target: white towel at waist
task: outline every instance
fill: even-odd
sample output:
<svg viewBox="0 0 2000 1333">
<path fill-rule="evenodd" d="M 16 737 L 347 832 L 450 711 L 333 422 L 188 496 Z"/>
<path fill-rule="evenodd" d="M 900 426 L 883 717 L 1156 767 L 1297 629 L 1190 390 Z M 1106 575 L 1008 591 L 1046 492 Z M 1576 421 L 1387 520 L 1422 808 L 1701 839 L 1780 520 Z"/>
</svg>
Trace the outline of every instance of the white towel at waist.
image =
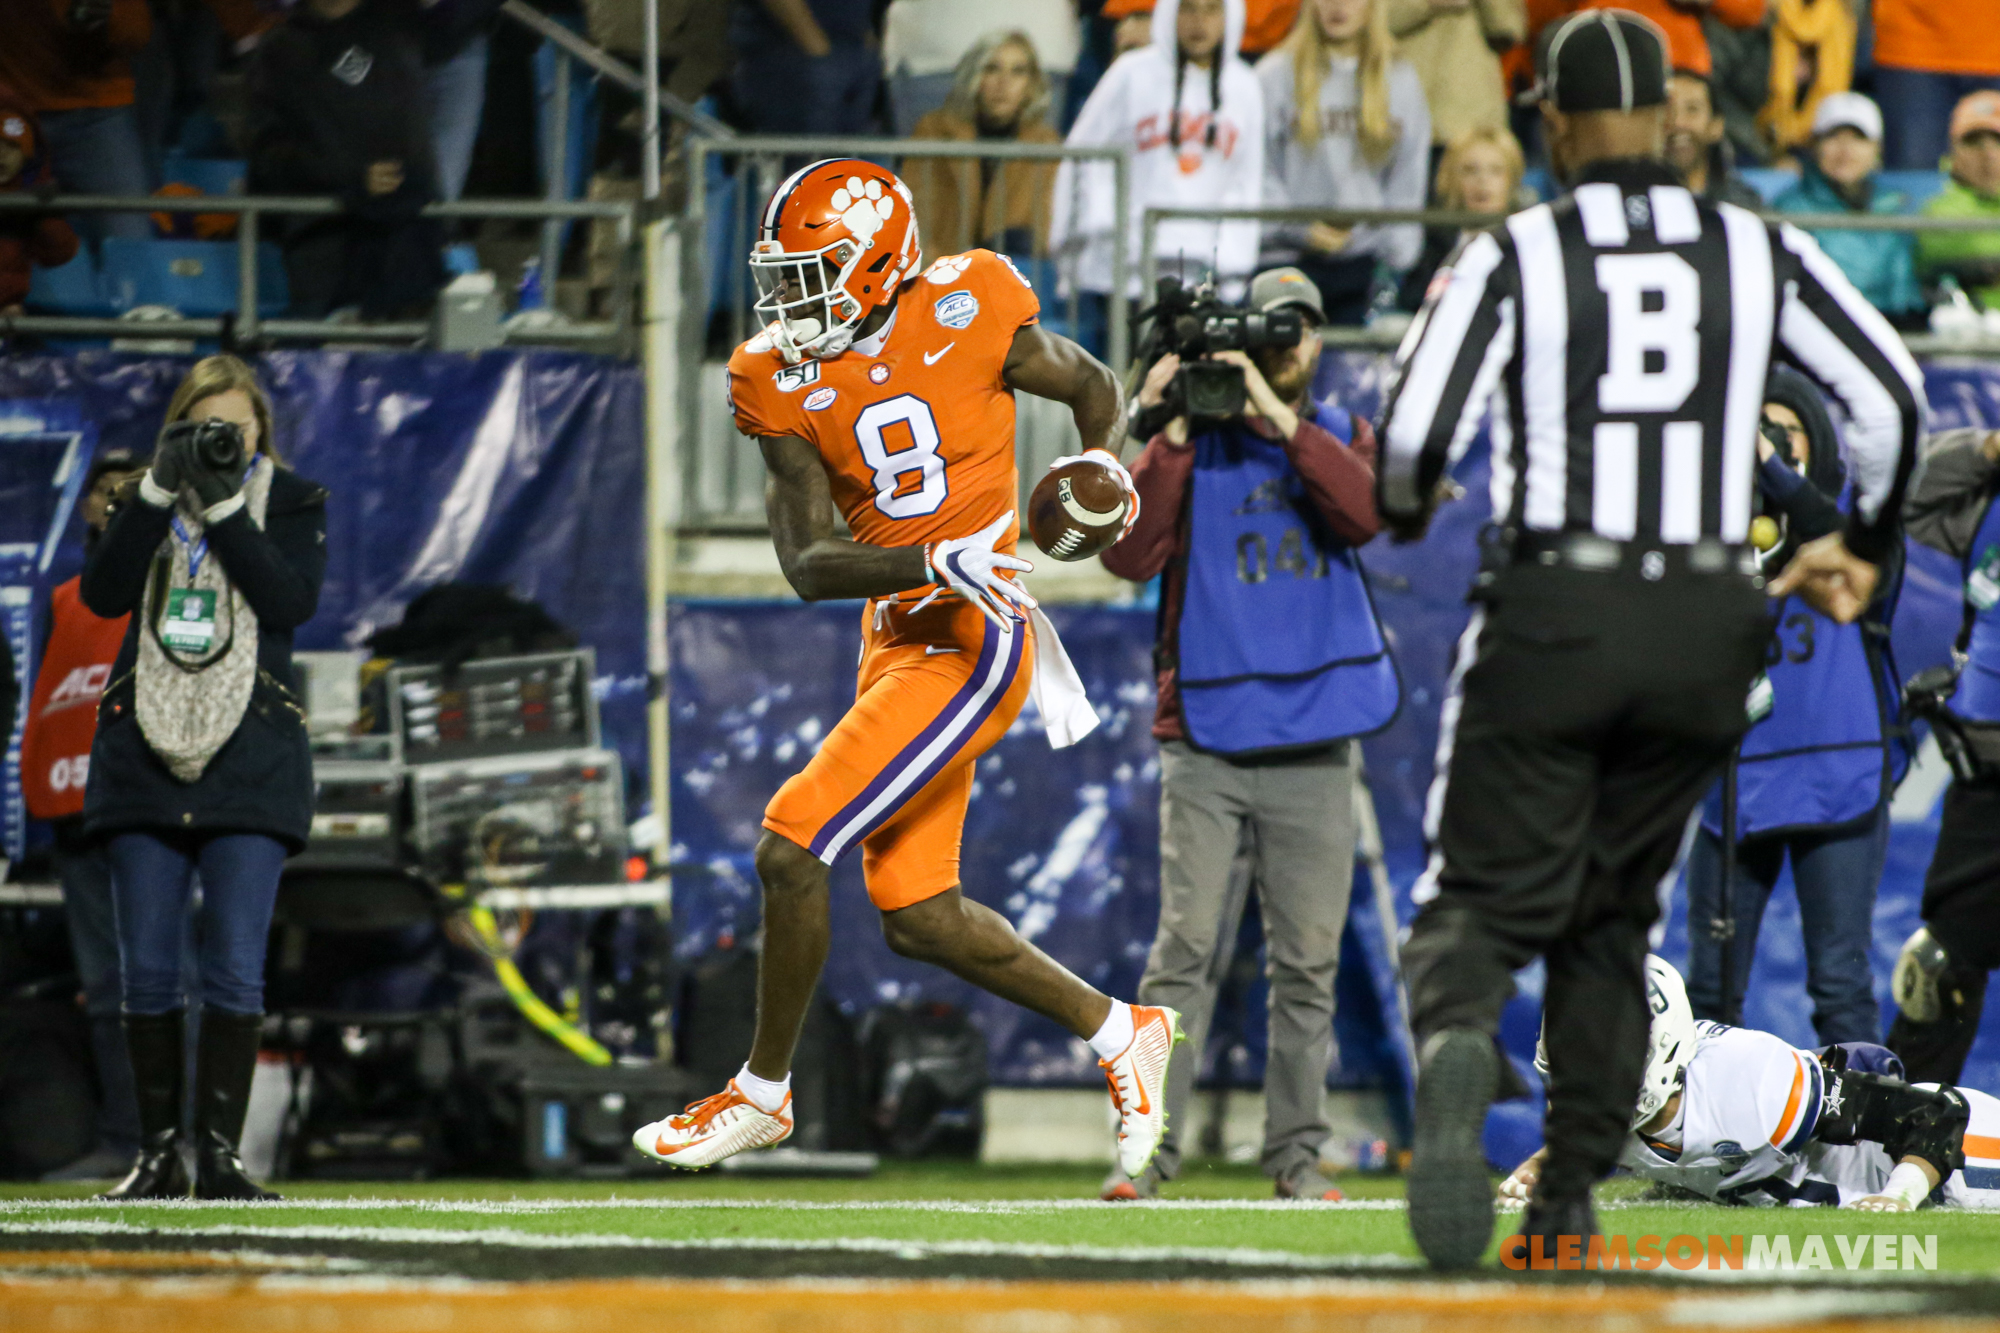
<svg viewBox="0 0 2000 1333">
<path fill-rule="evenodd" d="M 1087 696 L 1082 682 L 1067 654 L 1053 625 L 1045 614 L 1038 608 L 1030 612 L 1035 636 L 1035 658 L 1030 697 L 1043 721 L 1047 738 L 1053 749 L 1065 748 L 1081 740 L 1099 725 L 1100 719 Z"/>
</svg>

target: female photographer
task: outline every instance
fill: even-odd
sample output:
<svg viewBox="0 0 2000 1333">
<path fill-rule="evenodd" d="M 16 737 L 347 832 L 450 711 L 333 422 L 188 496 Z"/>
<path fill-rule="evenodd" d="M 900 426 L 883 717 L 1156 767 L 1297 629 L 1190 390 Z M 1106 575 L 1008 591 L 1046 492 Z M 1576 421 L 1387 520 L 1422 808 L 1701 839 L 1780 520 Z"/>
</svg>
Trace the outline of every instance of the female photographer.
<svg viewBox="0 0 2000 1333">
<path fill-rule="evenodd" d="M 1882 1029 L 1870 965 L 1871 917 L 1888 845 L 1888 800 L 1908 764 L 1908 732 L 1898 723 L 1897 678 L 1889 652 L 1889 626 L 1901 577 L 1899 557 L 1887 564 L 1878 597 L 1855 624 L 1840 625 L 1795 597 L 1778 602 L 1763 685 L 1751 691 L 1751 726 L 1732 759 L 1734 810 L 1724 812 L 1724 785 L 1711 792 L 1688 862 L 1689 999 L 1696 1017 L 1735 1023 L 1749 979 L 1762 917 L 1786 859 L 1791 861 L 1801 922 L 1812 1019 L 1819 1043 L 1876 1042 Z M 1777 368 L 1767 386 L 1756 479 L 1765 514 L 1780 524 L 1780 540 L 1765 558 L 1765 568 L 1781 569 L 1796 545 L 1841 528 L 1851 493 L 1834 425 L 1818 388 L 1796 370 Z M 1733 814 L 1736 836 L 1730 902 L 1723 900 L 1725 821 Z M 1725 985 L 1722 941 L 1732 935 L 1731 977 Z"/>
<path fill-rule="evenodd" d="M 194 871 L 200 871 L 199 962 L 202 1011 L 196 1068 L 196 1195 L 205 1198 L 272 1198 L 245 1176 L 237 1151 L 259 1041 L 266 941 L 283 860 L 304 845 L 311 823 L 313 785 L 307 736 L 291 667 L 293 631 L 314 614 L 325 565 L 325 491 L 278 464 L 268 401 L 248 366 L 231 356 L 214 356 L 198 362 L 173 396 L 151 469 L 121 503 L 81 576 L 83 602 L 100 617 L 133 616 L 99 707 L 84 806 L 87 832 L 108 845 L 123 978 L 124 1023 L 138 1094 L 143 1147 L 133 1171 L 107 1198 L 183 1197 L 190 1187 L 177 1148 L 183 1085 L 181 948 Z"/>
</svg>

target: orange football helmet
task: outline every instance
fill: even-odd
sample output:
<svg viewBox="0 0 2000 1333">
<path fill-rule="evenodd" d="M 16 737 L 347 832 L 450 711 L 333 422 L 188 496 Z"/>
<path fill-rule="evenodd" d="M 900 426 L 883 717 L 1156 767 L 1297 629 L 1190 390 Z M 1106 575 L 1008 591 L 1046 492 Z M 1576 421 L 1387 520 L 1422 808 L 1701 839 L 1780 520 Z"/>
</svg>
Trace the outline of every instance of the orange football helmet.
<svg viewBox="0 0 2000 1333">
<path fill-rule="evenodd" d="M 767 322 L 766 334 L 788 362 L 839 355 L 852 343 L 854 331 L 869 314 L 891 301 L 901 282 L 920 268 L 921 251 L 910 190 L 895 174 L 871 162 L 852 158 L 823 160 L 799 170 L 781 185 L 765 208 L 749 261 L 758 286 L 757 314 Z"/>
</svg>

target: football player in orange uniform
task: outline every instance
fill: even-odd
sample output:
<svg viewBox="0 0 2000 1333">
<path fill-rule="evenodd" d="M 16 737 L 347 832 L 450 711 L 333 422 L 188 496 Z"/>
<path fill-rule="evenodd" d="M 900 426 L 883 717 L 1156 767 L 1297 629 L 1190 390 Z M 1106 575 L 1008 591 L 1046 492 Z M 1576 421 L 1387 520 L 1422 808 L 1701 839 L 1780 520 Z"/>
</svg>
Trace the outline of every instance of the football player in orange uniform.
<svg viewBox="0 0 2000 1333">
<path fill-rule="evenodd" d="M 960 894 L 957 859 L 976 758 L 1004 734 L 1033 690 L 1053 743 L 1067 743 L 1095 723 L 1052 630 L 1014 574 L 1032 568 L 1016 548 L 1015 390 L 1067 403 L 1086 446 L 1116 456 L 1121 397 L 1112 372 L 1073 343 L 1039 327 L 1037 297 L 1007 259 L 979 249 L 923 267 L 909 189 L 887 169 L 843 158 L 806 166 L 783 183 L 764 210 L 751 260 L 768 326 L 729 361 L 730 397 L 740 431 L 757 439 L 768 469 L 767 511 L 784 574 L 803 599 L 867 598 L 857 700 L 811 760 L 769 803 L 756 856 L 764 907 L 756 1037 L 746 1066 L 724 1091 L 637 1132 L 635 1146 L 666 1163 L 697 1168 L 791 1133 L 789 1074 L 795 1041 L 829 949 L 828 867 L 858 845 L 887 942 L 898 954 L 938 964 L 991 992 L 1050 1017 L 1093 1046 L 1120 1114 L 1120 1163 L 1134 1175 L 1153 1157 L 1164 1129 L 1163 1084 L 1180 1023 L 1174 1011 L 1114 1002 L 1021 938 L 1002 916 Z"/>
</svg>

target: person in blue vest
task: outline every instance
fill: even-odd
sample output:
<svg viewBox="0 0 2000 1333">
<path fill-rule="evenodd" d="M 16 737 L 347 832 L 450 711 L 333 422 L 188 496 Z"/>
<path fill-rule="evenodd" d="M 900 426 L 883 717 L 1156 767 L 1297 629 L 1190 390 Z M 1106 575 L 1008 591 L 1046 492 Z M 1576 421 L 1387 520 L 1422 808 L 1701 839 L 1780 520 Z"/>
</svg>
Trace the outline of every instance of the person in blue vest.
<svg viewBox="0 0 2000 1333">
<path fill-rule="evenodd" d="M 1929 718 L 1955 774 L 1945 794 L 1938 839 L 1920 903 L 1923 926 L 1904 945 L 1890 985 L 1899 1010 L 1885 1043 L 1904 1060 L 1910 1081 L 1957 1082 L 1978 1032 L 1990 971 L 2000 965 L 2000 504 L 2000 430 L 1960 429 L 1934 435 L 1903 512 L 1909 536 L 1958 560 L 1963 578 L 1964 620 L 1951 667 L 1913 677 L 1908 692 L 1913 710 Z"/>
<path fill-rule="evenodd" d="M 1873 906 L 1887 848 L 1888 800 L 1909 762 L 1888 635 L 1900 570 L 1891 568 L 1873 605 L 1853 624 L 1841 625 L 1794 596 L 1778 602 L 1765 669 L 1749 696 L 1752 724 L 1732 761 L 1736 834 L 1733 913 L 1721 914 L 1727 779 L 1710 793 L 1688 862 L 1689 997 L 1696 1018 L 1732 1022 L 1748 981 L 1763 911 L 1789 856 L 1800 911 L 1814 1026 L 1820 1044 L 1876 1041 L 1882 1028 L 1869 959 Z M 1760 436 L 1757 481 L 1763 512 L 1779 523 L 1783 539 L 1768 555 L 1766 568 L 1781 568 L 1796 546 L 1844 526 L 1848 489 L 1835 429 L 1817 387 L 1801 373 L 1780 366 L 1769 377 Z M 1733 994 L 1723 993 L 1722 935 L 1733 928 Z"/>
<path fill-rule="evenodd" d="M 1204 1049 L 1219 982 L 1230 964 L 1245 896 L 1231 893 L 1231 864 L 1247 832 L 1265 933 L 1269 1021 L 1263 1166 L 1280 1198 L 1340 1198 L 1319 1167 L 1319 1149 L 1331 1132 L 1322 1101 L 1331 1058 L 1334 985 L 1354 865 L 1353 783 L 1360 758 L 1352 740 L 1387 727 L 1400 707 L 1400 682 L 1369 593 L 1358 550 L 1379 530 L 1373 499 L 1376 441 L 1365 420 L 1311 395 L 1324 319 L 1319 290 L 1299 270 L 1287 266 L 1259 274 L 1250 287 L 1249 308 L 1266 312 L 1297 306 L 1306 328 L 1294 347 L 1212 354 L 1242 368 L 1249 399 L 1243 418 L 1191 433 L 1186 418 L 1175 417 L 1148 441 L 1131 470 L 1143 506 L 1132 531 L 1102 557 L 1111 573 L 1139 582 L 1163 574 L 1155 652 L 1158 695 L 1154 734 L 1161 744 L 1161 918 L 1140 988 L 1144 1002 L 1176 1007 L 1196 1053 Z M 1166 1088 L 1167 1134 L 1153 1164 L 1136 1180 L 1115 1171 L 1102 1191 L 1105 1198 L 1150 1198 L 1179 1171 L 1187 1108 L 1200 1060 L 1174 1064 Z M 1180 362 L 1169 354 L 1151 368 L 1137 397 L 1138 415 L 1157 414 Z"/>
</svg>

